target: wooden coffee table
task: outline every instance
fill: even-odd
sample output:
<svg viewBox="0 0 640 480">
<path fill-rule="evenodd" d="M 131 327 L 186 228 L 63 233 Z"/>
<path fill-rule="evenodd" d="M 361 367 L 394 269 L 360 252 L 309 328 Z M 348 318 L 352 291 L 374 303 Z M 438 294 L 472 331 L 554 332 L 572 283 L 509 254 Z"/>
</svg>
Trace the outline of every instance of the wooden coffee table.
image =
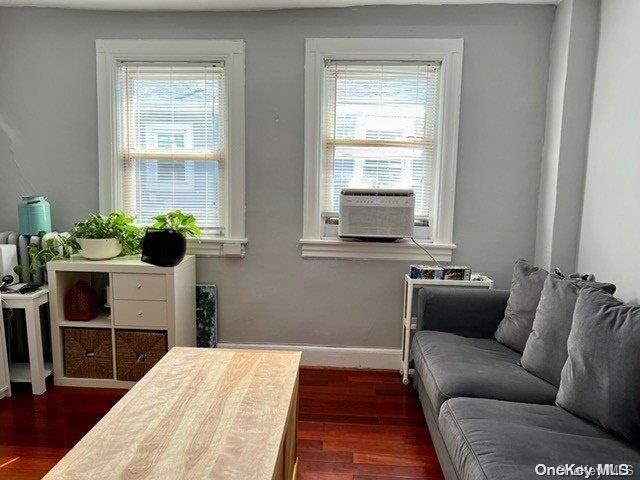
<svg viewBox="0 0 640 480">
<path fill-rule="evenodd" d="M 301 352 L 256 350 L 207 349 L 175 347 L 137 383 L 44 478 L 49 479 L 198 479 L 287 480 L 296 478 L 296 439 L 298 372 Z"/>
</svg>

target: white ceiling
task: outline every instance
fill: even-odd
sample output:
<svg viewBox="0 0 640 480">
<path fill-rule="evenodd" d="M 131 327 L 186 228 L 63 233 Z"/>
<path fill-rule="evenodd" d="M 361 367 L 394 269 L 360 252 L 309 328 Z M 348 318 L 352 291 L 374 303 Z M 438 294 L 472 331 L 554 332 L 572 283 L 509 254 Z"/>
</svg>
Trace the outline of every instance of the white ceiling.
<svg viewBox="0 0 640 480">
<path fill-rule="evenodd" d="M 0 6 L 28 6 L 96 10 L 104 10 L 197 11 L 228 11 L 271 10 L 297 8 L 344 7 L 370 5 L 409 5 L 480 4 L 502 3 L 519 4 L 557 4 L 560 0 L 394 0 L 0 0 Z"/>
</svg>

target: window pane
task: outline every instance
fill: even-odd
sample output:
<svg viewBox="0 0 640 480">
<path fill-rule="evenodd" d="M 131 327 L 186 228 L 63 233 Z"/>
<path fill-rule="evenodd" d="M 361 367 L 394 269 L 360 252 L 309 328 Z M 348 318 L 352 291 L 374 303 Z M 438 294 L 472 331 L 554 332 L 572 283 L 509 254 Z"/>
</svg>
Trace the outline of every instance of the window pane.
<svg viewBox="0 0 640 480">
<path fill-rule="evenodd" d="M 185 138 L 185 134 L 181 132 L 173 132 L 169 130 L 159 130 L 157 133 L 157 147 L 160 149 L 181 149 L 185 148 L 186 143 Z"/>
<path fill-rule="evenodd" d="M 161 74 L 147 71 L 142 67 L 130 67 L 128 93 L 131 99 L 129 116 L 135 133 L 133 148 L 138 150 L 153 149 L 177 149 L 214 150 L 220 148 L 220 78 L 216 78 L 204 70 L 190 74 L 181 73 L 179 67 L 169 67 L 168 71 Z"/>
<path fill-rule="evenodd" d="M 374 66 L 361 67 L 352 65 L 338 68 L 336 72 L 336 105 L 335 109 L 336 119 L 336 131 L 335 138 L 374 139 L 421 139 L 425 137 L 425 111 L 427 107 L 427 88 L 426 67 Z"/>
<path fill-rule="evenodd" d="M 195 215 L 199 222 L 205 225 L 220 225 L 217 208 L 220 196 L 219 185 L 219 170 L 217 162 L 201 161 L 141 160 L 136 160 L 135 165 L 135 185 L 137 212 L 137 221 L 141 224 L 150 224 L 158 213 L 177 208 Z"/>
<path fill-rule="evenodd" d="M 426 206 L 429 200 L 424 196 L 428 193 L 425 185 L 431 184 L 431 170 L 424 167 L 431 162 L 427 157 L 433 154 L 429 149 L 393 147 L 387 148 L 353 147 L 338 146 L 334 150 L 335 157 L 333 161 L 332 178 L 330 185 L 331 194 L 330 207 L 333 212 L 339 211 L 340 189 L 347 187 L 372 187 L 413 188 L 416 196 L 415 201 L 415 216 L 427 216 Z"/>
</svg>

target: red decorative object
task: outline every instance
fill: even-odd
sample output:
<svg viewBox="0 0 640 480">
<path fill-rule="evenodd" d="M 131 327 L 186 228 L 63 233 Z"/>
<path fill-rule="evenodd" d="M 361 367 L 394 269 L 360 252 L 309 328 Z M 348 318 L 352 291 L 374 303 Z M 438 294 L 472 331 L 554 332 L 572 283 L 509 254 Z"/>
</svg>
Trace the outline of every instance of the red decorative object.
<svg viewBox="0 0 640 480">
<path fill-rule="evenodd" d="M 88 321 L 96 318 L 98 311 L 97 298 L 97 294 L 95 290 L 83 280 L 79 280 L 65 295 L 64 300 L 64 312 L 66 320 L 79 321 Z"/>
</svg>

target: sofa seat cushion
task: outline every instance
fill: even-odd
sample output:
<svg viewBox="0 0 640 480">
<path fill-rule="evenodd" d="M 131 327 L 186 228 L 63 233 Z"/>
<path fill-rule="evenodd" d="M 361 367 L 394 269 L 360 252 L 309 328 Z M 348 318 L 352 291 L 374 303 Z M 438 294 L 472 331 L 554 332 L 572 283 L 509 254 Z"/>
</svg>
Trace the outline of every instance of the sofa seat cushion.
<svg viewBox="0 0 640 480">
<path fill-rule="evenodd" d="M 596 468 L 600 465 L 630 465 L 636 473 L 640 467 L 640 452 L 632 447 L 630 443 L 556 406 L 508 402 L 486 399 L 457 398 L 444 402 L 439 415 L 438 424 L 447 450 L 451 458 L 458 477 L 467 480 L 511 480 L 515 479 L 522 480 L 543 478 L 536 473 L 536 466 L 558 467 L 569 464 L 586 465 Z M 600 478 L 613 478 L 613 475 L 604 475 Z M 561 478 L 552 474 L 549 478 Z M 598 478 L 594 473 L 590 478 Z"/>
<path fill-rule="evenodd" d="M 429 397 L 433 411 L 437 414 L 443 402 L 450 398 L 463 397 L 487 398 L 532 403 L 554 404 L 557 391 L 556 387 L 529 373 L 518 364 L 520 354 L 506 347 L 493 339 L 468 338 L 445 332 L 429 331 L 420 331 L 414 337 L 411 350 L 415 368 L 415 374 L 419 375 Z"/>
</svg>

